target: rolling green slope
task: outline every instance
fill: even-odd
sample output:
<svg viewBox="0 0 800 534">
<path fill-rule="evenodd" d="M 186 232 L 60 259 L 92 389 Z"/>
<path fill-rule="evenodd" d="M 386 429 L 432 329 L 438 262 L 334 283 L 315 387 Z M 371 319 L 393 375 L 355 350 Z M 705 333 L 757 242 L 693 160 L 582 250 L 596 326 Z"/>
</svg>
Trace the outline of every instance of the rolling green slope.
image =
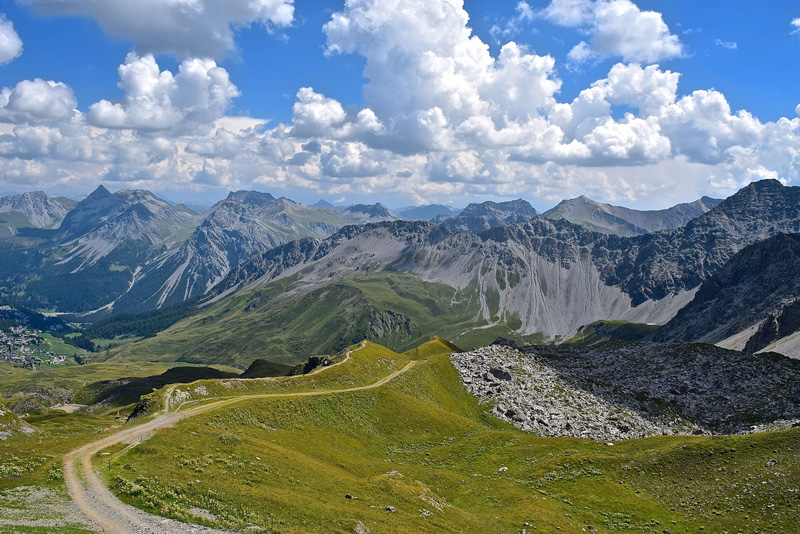
<svg viewBox="0 0 800 534">
<path fill-rule="evenodd" d="M 797 517 L 796 479 L 800 474 L 800 458 L 794 453 L 800 445 L 800 429 L 760 435 L 723 437 L 663 437 L 608 444 L 588 440 L 536 437 L 517 430 L 488 416 L 475 398 L 465 392 L 447 356 L 451 349 L 435 342 L 416 351 L 426 356 L 407 372 L 377 389 L 317 396 L 245 400 L 183 421 L 137 447 L 113 450 L 96 464 L 119 497 L 154 514 L 166 508 L 168 516 L 228 528 L 260 527 L 268 532 L 301 533 L 390 532 L 394 533 L 519 532 L 722 532 L 793 532 Z M 369 368 L 370 359 L 383 361 L 390 368 L 401 366 L 415 351 L 400 355 L 370 344 L 351 362 L 359 369 Z M 279 391 L 306 391 L 310 377 L 253 381 Z M 330 370 L 333 375 L 347 375 L 349 362 Z"/>
<path fill-rule="evenodd" d="M 588 346 L 611 340 L 630 341 L 641 341 L 654 333 L 660 327 L 657 325 L 627 322 L 625 321 L 597 321 L 579 328 L 575 336 L 562 343 L 569 346 Z"/>
<path fill-rule="evenodd" d="M 364 274 L 340 280 L 307 293 L 284 298 L 282 294 L 293 280 L 279 280 L 260 290 L 227 298 L 174 325 L 151 338 L 127 345 L 109 353 L 111 361 L 179 361 L 202 364 L 222 363 L 246 368 L 253 360 L 262 359 L 289 365 L 304 361 L 311 355 L 334 354 L 364 338 L 401 352 L 416 346 L 437 333 L 466 349 L 487 344 L 499 336 L 517 337 L 506 323 L 489 327 L 479 316 L 480 308 L 477 294 L 471 290 L 459 291 L 444 284 L 426 282 L 410 274 L 382 272 Z M 507 323 L 515 324 L 514 318 L 507 318 Z"/>
</svg>

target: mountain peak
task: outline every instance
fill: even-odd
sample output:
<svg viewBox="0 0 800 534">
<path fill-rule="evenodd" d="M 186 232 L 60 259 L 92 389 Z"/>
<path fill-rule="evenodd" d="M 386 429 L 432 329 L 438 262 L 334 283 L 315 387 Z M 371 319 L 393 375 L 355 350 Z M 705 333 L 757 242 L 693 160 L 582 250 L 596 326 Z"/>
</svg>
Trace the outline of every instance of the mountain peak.
<svg viewBox="0 0 800 534">
<path fill-rule="evenodd" d="M 96 199 L 105 198 L 112 196 L 112 194 L 106 187 L 101 184 L 91 193 L 87 196 L 86 200 L 90 198 Z"/>
<path fill-rule="evenodd" d="M 275 197 L 269 193 L 262 192 L 251 190 L 241 190 L 234 192 L 230 192 L 226 200 L 235 201 L 251 207 L 261 207 L 275 201 Z"/>
<path fill-rule="evenodd" d="M 461 212 L 460 216 L 497 216 L 501 215 L 505 217 L 512 215 L 517 215 L 527 217 L 532 217 L 538 214 L 531 204 L 522 199 L 510 200 L 512 201 L 499 202 L 487 201 L 480 203 L 471 203 Z"/>
<path fill-rule="evenodd" d="M 329 202 L 325 201 L 324 199 L 321 199 L 308 207 L 323 208 L 334 209 L 334 210 L 338 209 L 337 207 Z"/>
</svg>

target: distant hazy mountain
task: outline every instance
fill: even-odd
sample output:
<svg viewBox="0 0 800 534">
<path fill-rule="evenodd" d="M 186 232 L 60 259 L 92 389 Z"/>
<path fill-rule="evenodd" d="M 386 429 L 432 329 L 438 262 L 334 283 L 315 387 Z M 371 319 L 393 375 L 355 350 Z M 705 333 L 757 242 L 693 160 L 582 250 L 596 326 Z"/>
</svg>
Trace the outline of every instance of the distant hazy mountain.
<svg viewBox="0 0 800 534">
<path fill-rule="evenodd" d="M 56 198 L 40 191 L 0 197 L 0 227 L 11 228 L 29 227 L 34 228 L 57 228 L 67 214 L 78 203 L 62 197 Z"/>
<path fill-rule="evenodd" d="M 398 214 L 400 218 L 408 220 L 431 220 L 438 216 L 455 216 L 459 214 L 461 210 L 454 209 L 444 205 L 438 204 L 427 205 L 404 208 L 398 211 Z"/>
<path fill-rule="evenodd" d="M 343 216 L 355 219 L 360 223 L 364 223 L 388 221 L 396 220 L 399 218 L 381 203 L 377 203 L 371 205 L 359 204 L 353 205 L 341 210 Z"/>
<path fill-rule="evenodd" d="M 779 234 L 773 237 L 746 247 L 735 255 L 703 283 L 692 301 L 654 335 L 656 341 L 686 341 L 716 343 L 739 350 L 746 348 L 752 352 L 760 350 L 800 330 L 796 310 L 800 301 L 800 234 Z"/>
<path fill-rule="evenodd" d="M 309 206 L 309 207 L 320 208 L 325 208 L 334 210 L 343 209 L 328 202 L 323 199 L 320 199 L 315 203 Z"/>
<path fill-rule="evenodd" d="M 597 232 L 626 236 L 640 235 L 656 231 L 676 228 L 684 226 L 691 220 L 716 207 L 723 200 L 704 197 L 691 203 L 679 204 L 668 209 L 648 211 L 640 211 L 598 202 L 583 196 L 577 198 L 563 201 L 553 208 L 543 213 L 543 216 L 552 219 L 564 219 Z"/>
<path fill-rule="evenodd" d="M 470 204 L 456 216 L 452 217 L 440 215 L 431 220 L 450 230 L 466 233 L 478 233 L 493 227 L 524 222 L 537 215 L 536 211 L 526 200 L 518 199 L 511 201 L 497 203 L 491 201 Z"/>
</svg>

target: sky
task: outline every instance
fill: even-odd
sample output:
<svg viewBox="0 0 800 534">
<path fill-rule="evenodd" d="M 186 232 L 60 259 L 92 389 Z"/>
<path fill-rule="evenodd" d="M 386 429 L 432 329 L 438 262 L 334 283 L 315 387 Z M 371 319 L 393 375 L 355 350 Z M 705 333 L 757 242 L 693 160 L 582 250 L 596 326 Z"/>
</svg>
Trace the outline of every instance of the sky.
<svg viewBox="0 0 800 534">
<path fill-rule="evenodd" d="M 659 209 L 707 195 L 724 198 L 753 180 L 771 178 L 800 186 L 800 5 L 794 0 L 713 0 L 698 2 L 691 0 L 338 0 L 0 0 L 0 193 L 40 190 L 77 197 L 97 187 L 149 189 L 169 199 L 199 203 L 221 199 L 229 190 L 254 189 L 310 203 L 322 198 L 335 203 L 380 202 L 390 206 L 442 203 L 460 206 L 473 201 L 525 198 L 540 210 L 582 194 L 601 201 L 643 209 Z"/>
</svg>

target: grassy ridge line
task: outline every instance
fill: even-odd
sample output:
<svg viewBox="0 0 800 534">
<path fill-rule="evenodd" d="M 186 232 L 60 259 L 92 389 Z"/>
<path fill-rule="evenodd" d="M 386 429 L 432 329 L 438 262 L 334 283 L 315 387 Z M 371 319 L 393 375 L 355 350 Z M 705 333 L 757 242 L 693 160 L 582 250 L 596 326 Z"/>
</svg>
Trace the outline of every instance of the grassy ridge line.
<svg viewBox="0 0 800 534">
<path fill-rule="evenodd" d="M 136 532 L 146 524 L 134 514 L 129 513 L 107 490 L 92 466 L 92 458 L 103 449 L 116 446 L 124 442 L 133 444 L 156 431 L 176 425 L 179 421 L 248 400 L 271 398 L 276 399 L 295 397 L 308 397 L 373 390 L 380 387 L 411 369 L 417 362 L 409 359 L 404 366 L 370 384 L 334 389 L 322 389 L 300 392 L 267 393 L 223 399 L 186 410 L 179 415 L 168 411 L 169 405 L 165 406 L 165 412 L 152 420 L 122 430 L 112 435 L 69 452 L 64 457 L 64 479 L 71 497 L 78 507 L 96 524 L 109 531 L 123 534 Z M 353 349 L 350 353 L 367 352 L 374 356 L 375 350 L 370 351 L 370 344 L 366 342 Z M 123 518 L 128 526 L 123 527 L 111 517 Z M 84 473 L 87 487 L 80 483 L 78 472 Z"/>
<path fill-rule="evenodd" d="M 443 340 L 436 339 L 406 353 L 398 354 L 391 350 L 371 342 L 364 341 L 343 351 L 333 359 L 335 365 L 322 368 L 313 373 L 289 377 L 276 377 L 252 379 L 226 379 L 200 380 L 187 384 L 168 386 L 141 398 L 144 400 L 151 399 L 154 403 L 147 410 L 152 413 L 162 410 L 169 404 L 172 410 L 177 405 L 205 403 L 224 398 L 338 389 L 343 390 L 369 384 L 404 367 L 415 358 L 422 357 L 427 353 L 436 351 L 435 347 L 443 346 Z M 347 360 L 348 366 L 339 365 Z"/>
</svg>

